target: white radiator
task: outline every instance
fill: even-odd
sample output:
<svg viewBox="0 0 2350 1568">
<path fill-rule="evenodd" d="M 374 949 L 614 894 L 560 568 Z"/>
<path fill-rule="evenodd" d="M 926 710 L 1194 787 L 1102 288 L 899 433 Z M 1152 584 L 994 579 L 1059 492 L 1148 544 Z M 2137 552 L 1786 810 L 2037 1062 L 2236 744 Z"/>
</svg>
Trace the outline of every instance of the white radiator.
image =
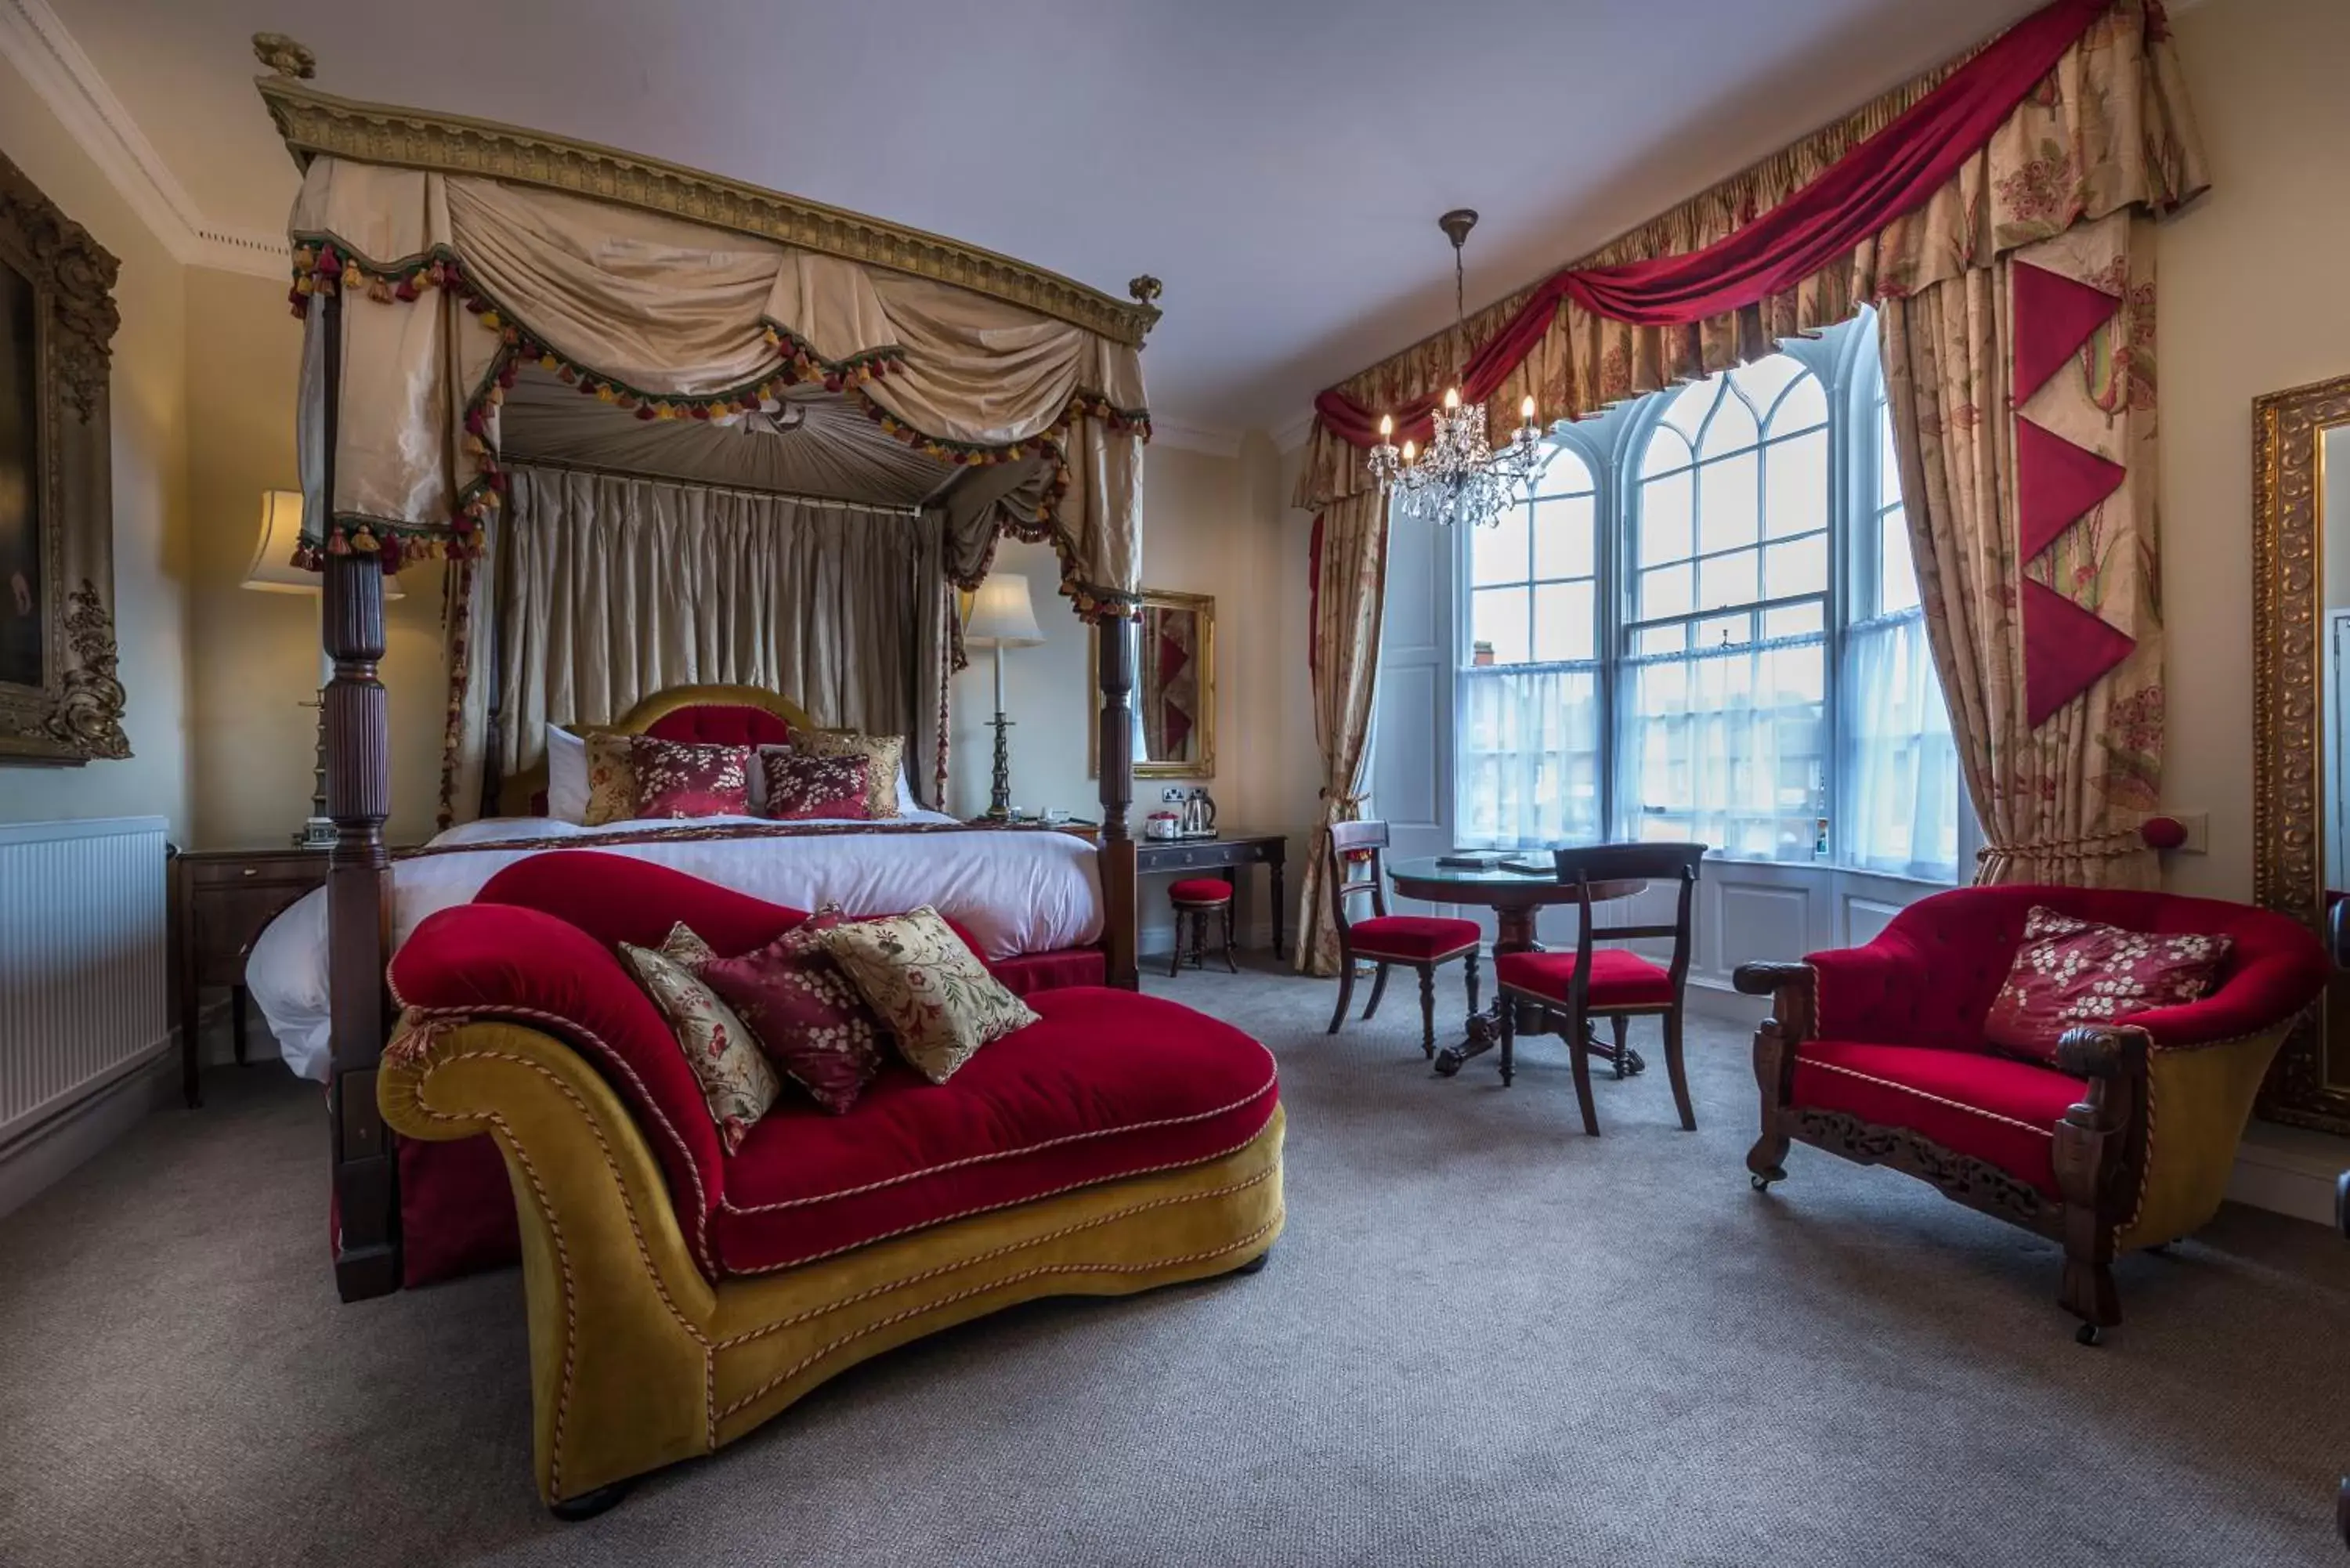
<svg viewBox="0 0 2350 1568">
<path fill-rule="evenodd" d="M 131 818 L 0 825 L 0 1147 L 125 1074 L 166 1047 L 167 879 L 164 818 Z"/>
</svg>

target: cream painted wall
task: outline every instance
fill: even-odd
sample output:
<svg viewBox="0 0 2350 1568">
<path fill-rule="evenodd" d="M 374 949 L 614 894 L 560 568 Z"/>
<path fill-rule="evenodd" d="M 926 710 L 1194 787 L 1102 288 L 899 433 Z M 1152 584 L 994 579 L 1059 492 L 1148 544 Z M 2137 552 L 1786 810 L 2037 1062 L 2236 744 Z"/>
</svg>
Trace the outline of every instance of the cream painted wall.
<svg viewBox="0 0 2350 1568">
<path fill-rule="evenodd" d="M 276 846 L 299 827 L 309 809 L 317 713 L 311 706 L 320 672 L 317 596 L 244 590 L 241 586 L 257 541 L 262 492 L 297 486 L 293 424 L 302 331 L 286 309 L 282 284 L 199 268 L 187 273 L 187 357 L 192 528 L 189 570 L 193 658 L 193 738 L 190 752 L 196 846 L 208 848 Z M 395 846 L 428 837 L 437 811 L 440 743 L 446 692 L 440 629 L 442 567 L 422 562 L 401 574 L 403 597 L 387 606 L 387 653 L 381 668 L 391 707 L 393 778 L 388 836 Z"/>
<path fill-rule="evenodd" d="M 1295 694 L 1304 682 L 1304 621 L 1289 597 L 1304 580 L 1302 535 L 1281 523 L 1287 474 L 1269 439 L 1253 434 L 1232 458 L 1154 444 L 1145 462 L 1143 582 L 1147 587 L 1212 595 L 1216 601 L 1216 774 L 1204 781 L 1138 780 L 1135 826 L 1168 784 L 1207 784 L 1224 826 L 1296 830 L 1312 816 L 1313 784 L 1298 801 L 1297 723 L 1304 720 L 1306 755 L 1313 756 L 1310 710 Z M 1089 732 L 1094 712 L 1087 632 L 1056 595 L 1057 566 L 1049 547 L 1005 543 L 993 569 L 1027 576 L 1045 644 L 1005 652 L 1006 707 L 1014 721 L 1011 774 L 1014 805 L 1034 809 L 1060 807 L 1085 818 L 1097 815 L 1097 784 L 1089 770 Z M 955 685 L 951 809 L 972 815 L 987 805 L 992 753 L 993 654 L 977 651 Z M 1159 877 L 1144 888 L 1144 948 L 1164 947 L 1169 923 Z M 1240 913 L 1245 929 L 1257 932 L 1268 924 L 1263 878 L 1253 877 Z M 1290 848 L 1293 867 L 1303 841 Z"/>
<path fill-rule="evenodd" d="M 186 576 L 188 430 L 184 386 L 186 304 L 182 271 L 12 67 L 0 62 L 0 151 L 122 262 L 115 295 L 122 322 L 112 346 L 111 405 L 116 628 L 131 758 L 70 768 L 0 767 L 0 822 L 161 814 L 182 842 L 192 819 L 185 759 L 189 722 Z"/>
<path fill-rule="evenodd" d="M 2210 854 L 2170 857 L 2168 885 L 2185 892 L 2245 899 L 2251 894 L 2251 403 L 2260 394 L 2350 373 L 2350 313 L 2341 303 L 2342 258 L 2350 253 L 2350 97 L 2341 90 L 2342 65 L 2350 59 L 2350 6 L 2340 0 L 2210 0 L 2174 16 L 2180 53 L 2210 161 L 2214 189 L 2199 205 L 2162 227 L 2158 243 L 2162 514 L 2168 705 L 2165 804 L 2210 813 Z"/>
</svg>

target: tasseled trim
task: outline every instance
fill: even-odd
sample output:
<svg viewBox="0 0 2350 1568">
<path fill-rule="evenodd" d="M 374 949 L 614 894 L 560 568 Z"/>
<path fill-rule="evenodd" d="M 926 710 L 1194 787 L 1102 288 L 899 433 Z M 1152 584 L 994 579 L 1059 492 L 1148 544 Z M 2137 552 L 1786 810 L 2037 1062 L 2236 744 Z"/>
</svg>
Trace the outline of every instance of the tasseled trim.
<svg viewBox="0 0 2350 1568">
<path fill-rule="evenodd" d="M 468 1015 L 429 1012 L 413 1006 L 404 1009 L 391 1036 L 381 1054 L 385 1061 L 412 1065 L 421 1061 L 443 1035 L 472 1022 Z"/>
</svg>

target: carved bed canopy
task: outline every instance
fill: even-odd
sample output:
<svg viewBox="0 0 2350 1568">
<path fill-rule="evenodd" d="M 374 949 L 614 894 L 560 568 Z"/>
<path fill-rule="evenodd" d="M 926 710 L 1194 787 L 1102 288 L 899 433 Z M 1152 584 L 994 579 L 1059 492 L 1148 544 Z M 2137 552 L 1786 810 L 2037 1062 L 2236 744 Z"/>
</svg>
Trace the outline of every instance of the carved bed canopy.
<svg viewBox="0 0 2350 1568">
<path fill-rule="evenodd" d="M 295 306 L 307 329 L 296 429 L 306 500 L 303 562 L 325 573 L 327 807 L 338 828 L 327 882 L 338 1281 L 346 1299 L 390 1290 L 399 1278 L 395 1158 L 374 1099 L 382 1047 L 389 737 L 383 685 L 382 576 L 409 556 L 452 562 L 451 661 L 450 736 L 480 722 L 466 673 L 483 619 L 472 566 L 505 509 L 506 464 L 524 458 L 941 515 L 947 576 L 974 587 L 1003 533 L 1055 547 L 1065 596 L 1097 627 L 1104 944 L 1110 983 L 1134 984 L 1131 641 L 1123 631 L 1139 595 L 1141 448 L 1149 433 L 1139 359 L 1160 286 L 1141 276 L 1124 302 L 1042 269 L 901 226 L 628 153 L 476 119 L 348 101 L 311 88 L 308 51 L 264 34 L 260 93 L 304 175 L 290 221 Z"/>
</svg>

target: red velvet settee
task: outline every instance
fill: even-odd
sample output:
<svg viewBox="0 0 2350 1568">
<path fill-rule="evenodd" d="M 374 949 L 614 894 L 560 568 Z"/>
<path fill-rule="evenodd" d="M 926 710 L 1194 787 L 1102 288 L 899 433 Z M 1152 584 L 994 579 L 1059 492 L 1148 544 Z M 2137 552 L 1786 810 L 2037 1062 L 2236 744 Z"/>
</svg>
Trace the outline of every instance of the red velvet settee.
<svg viewBox="0 0 2350 1568">
<path fill-rule="evenodd" d="M 746 951 L 772 940 L 806 916 L 805 911 L 743 896 L 665 867 L 607 852 L 566 849 L 531 857 L 497 872 L 480 890 L 473 902 L 540 910 L 577 927 L 609 947 L 623 941 L 657 948 L 674 919 L 683 919 L 726 953 Z M 402 1232 L 402 1285 L 414 1288 L 515 1262 L 521 1254 L 515 1206 L 499 1151 L 487 1137 L 436 1142 L 395 1136 Z M 1024 954 L 990 961 L 988 968 L 1007 988 L 1023 996 L 1073 986 L 1101 986 L 1107 969 L 1100 947 Z"/>
<path fill-rule="evenodd" d="M 2325 984 L 2326 959 L 2314 932 L 2275 912 L 2220 901 L 2124 890 L 2015 886 L 1950 890 L 1909 906 L 1866 947 L 1810 954 L 1803 962 L 1745 964 L 1734 977 L 1740 991 L 1775 998 L 1753 1044 L 1762 1125 L 1747 1163 L 1758 1190 L 1782 1179 L 1790 1142 L 1804 1142 L 1864 1163 L 1884 1163 L 1929 1182 L 1951 1199 L 2059 1241 L 2065 1253 L 2060 1303 L 2083 1320 L 2080 1336 L 2088 1345 L 2121 1318 L 2110 1263 L 2121 1252 L 2167 1243 L 2203 1225 L 2218 1209 L 2257 1089 L 2284 1035 Z M 1984 1024 L 2035 906 L 2135 931 L 2228 935 L 2232 941 L 2212 992 L 2194 1002 L 2145 1011 L 2064 1033 L 2052 1066 L 1998 1054 L 1984 1044 Z"/>
<path fill-rule="evenodd" d="M 568 1517 L 605 1507 L 633 1475 L 731 1442 L 835 1373 L 889 1346 L 1040 1294 L 1125 1293 L 1253 1267 L 1281 1231 L 1281 1110 L 1273 1057 L 1247 1034 L 1172 1002 L 1101 987 L 1063 987 L 1030 997 L 1040 1020 L 983 1048 L 942 1085 L 893 1063 L 843 1116 L 789 1093 L 726 1155 L 691 1066 L 655 1005 L 627 973 L 610 943 L 655 940 L 681 919 L 722 952 L 748 950 L 801 917 L 670 870 L 624 860 L 626 886 L 543 869 L 421 922 L 390 966 L 402 1027 L 386 1051 L 377 1099 L 389 1126 L 421 1145 L 466 1139 L 500 1158 L 519 1210 L 542 1496 Z M 565 904 L 560 917 L 519 899 Z"/>
</svg>

